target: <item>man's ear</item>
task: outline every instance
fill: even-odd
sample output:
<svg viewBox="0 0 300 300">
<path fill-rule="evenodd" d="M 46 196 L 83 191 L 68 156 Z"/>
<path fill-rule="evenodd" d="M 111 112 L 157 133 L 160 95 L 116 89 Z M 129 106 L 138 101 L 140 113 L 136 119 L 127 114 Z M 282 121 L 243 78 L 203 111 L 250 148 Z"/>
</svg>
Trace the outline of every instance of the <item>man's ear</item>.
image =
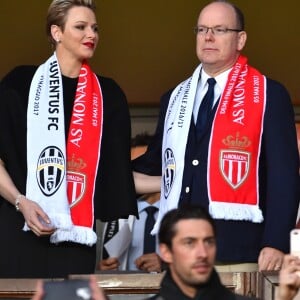
<svg viewBox="0 0 300 300">
<path fill-rule="evenodd" d="M 166 244 L 160 244 L 160 255 L 163 261 L 169 264 L 172 263 L 173 259 L 171 250 L 169 248 Z"/>
<path fill-rule="evenodd" d="M 238 42 L 237 49 L 238 51 L 242 51 L 242 50 L 245 46 L 247 38 L 247 33 L 244 31 L 242 31 L 238 33 L 239 37 L 238 35 Z"/>
</svg>

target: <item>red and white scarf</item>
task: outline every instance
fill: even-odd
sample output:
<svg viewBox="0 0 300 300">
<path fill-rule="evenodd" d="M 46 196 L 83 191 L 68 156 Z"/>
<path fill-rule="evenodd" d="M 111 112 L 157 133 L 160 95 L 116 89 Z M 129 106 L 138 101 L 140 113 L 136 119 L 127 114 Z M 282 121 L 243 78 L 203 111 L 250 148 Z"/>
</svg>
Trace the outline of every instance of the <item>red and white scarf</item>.
<svg viewBox="0 0 300 300">
<path fill-rule="evenodd" d="M 266 99 L 266 84 L 265 76 L 261 75 L 260 72 L 248 65 L 246 57 L 240 56 L 237 62 L 229 74 L 228 80 L 218 106 L 213 123 L 209 150 L 207 179 L 208 185 L 209 205 L 209 209 L 212 216 L 217 219 L 246 220 L 259 223 L 263 221 L 262 211 L 259 207 L 259 159 L 263 126 L 263 121 Z"/>
<path fill-rule="evenodd" d="M 258 189 L 258 163 L 261 144 L 261 140 L 266 97 L 266 88 L 265 77 L 256 70 L 248 65 L 246 57 L 240 56 L 229 74 L 227 84 L 219 102 L 213 125 L 209 148 L 208 169 L 207 175 L 208 179 L 209 209 L 214 218 L 237 220 L 249 220 L 253 222 L 263 222 L 263 217 L 259 208 Z M 161 188 L 161 198 L 159 214 L 153 233 L 158 231 L 160 222 L 164 214 L 169 210 L 178 206 L 179 197 L 182 187 L 185 153 L 193 110 L 198 81 L 202 65 L 198 65 L 192 76 L 177 86 L 171 95 L 165 119 L 162 152 L 162 172 L 163 176 Z"/>
<path fill-rule="evenodd" d="M 68 241 L 89 245 L 96 244 L 97 236 L 93 230 L 94 220 L 94 211 L 93 202 L 98 165 L 100 157 L 101 140 L 102 136 L 103 102 L 101 88 L 96 75 L 92 71 L 87 63 L 83 63 L 80 71 L 73 108 L 67 143 L 65 135 L 62 77 L 55 53 L 44 64 L 40 66 L 33 77 L 30 89 L 27 117 L 27 174 L 26 197 L 38 203 L 48 215 L 51 221 L 51 225 L 57 228 L 50 238 L 51 242 L 56 243 Z M 30 230 L 25 223 L 24 230 Z"/>
</svg>

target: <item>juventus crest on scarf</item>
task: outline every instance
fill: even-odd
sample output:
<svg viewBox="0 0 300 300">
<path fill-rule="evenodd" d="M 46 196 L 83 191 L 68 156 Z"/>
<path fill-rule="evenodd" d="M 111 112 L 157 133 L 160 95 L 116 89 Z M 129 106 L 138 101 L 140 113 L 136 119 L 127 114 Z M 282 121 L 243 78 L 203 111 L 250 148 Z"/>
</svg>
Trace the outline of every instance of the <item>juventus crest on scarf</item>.
<svg viewBox="0 0 300 300">
<path fill-rule="evenodd" d="M 71 122 L 67 140 L 65 136 L 63 94 L 62 78 L 55 52 L 36 72 L 31 83 L 27 115 L 27 172 L 26 197 L 38 203 L 50 218 L 52 226 L 56 228 L 50 239 L 54 243 L 70 241 L 88 245 L 96 244 L 97 236 L 93 230 L 94 218 L 94 212 L 93 201 L 98 164 L 100 157 L 103 106 L 101 89 L 97 77 L 86 63 L 83 63 L 80 72 L 73 107 Z M 24 230 L 30 230 L 25 223 Z"/>
</svg>

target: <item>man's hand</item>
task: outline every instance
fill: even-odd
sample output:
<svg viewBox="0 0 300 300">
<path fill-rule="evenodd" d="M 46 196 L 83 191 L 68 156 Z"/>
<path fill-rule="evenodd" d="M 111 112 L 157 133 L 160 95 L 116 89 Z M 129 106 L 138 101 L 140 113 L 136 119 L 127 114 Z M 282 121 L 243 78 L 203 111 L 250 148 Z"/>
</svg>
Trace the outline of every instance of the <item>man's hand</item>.
<svg viewBox="0 0 300 300">
<path fill-rule="evenodd" d="M 258 260 L 258 265 L 259 271 L 267 271 L 280 270 L 283 262 L 284 253 L 274 248 L 268 247 L 266 247 L 261 250 Z"/>
<path fill-rule="evenodd" d="M 140 270 L 148 272 L 161 272 L 161 260 L 160 256 L 156 253 L 148 253 L 150 254 L 145 254 L 141 256 L 135 260 L 136 267 Z"/>
<path fill-rule="evenodd" d="M 299 274 L 300 270 L 300 259 L 297 257 L 290 255 L 286 255 L 285 254 L 283 263 L 282 268 L 279 274 L 279 281 L 278 296 L 277 300 L 291 300 L 294 298 L 298 291 L 300 286 L 300 278 Z"/>
<path fill-rule="evenodd" d="M 98 269 L 101 270 L 117 270 L 119 266 L 119 263 L 118 258 L 112 257 L 114 258 L 110 257 L 109 258 L 101 260 L 100 261 L 98 265 Z"/>
</svg>

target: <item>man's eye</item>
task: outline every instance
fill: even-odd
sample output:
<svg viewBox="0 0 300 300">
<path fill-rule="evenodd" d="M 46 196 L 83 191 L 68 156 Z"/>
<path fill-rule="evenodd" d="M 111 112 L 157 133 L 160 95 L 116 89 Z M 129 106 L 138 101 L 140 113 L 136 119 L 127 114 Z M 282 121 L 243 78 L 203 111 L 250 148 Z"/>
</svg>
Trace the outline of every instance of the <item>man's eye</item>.
<svg viewBox="0 0 300 300">
<path fill-rule="evenodd" d="M 190 246 L 194 244 L 194 240 L 192 239 L 189 239 L 185 240 L 184 244 L 185 242 L 185 245 Z"/>
<path fill-rule="evenodd" d="M 226 31 L 226 29 L 222 28 L 215 28 L 214 31 L 218 33 L 225 33 Z"/>
<path fill-rule="evenodd" d="M 215 239 L 208 239 L 205 241 L 206 245 L 210 246 L 214 246 L 216 243 Z"/>
</svg>

